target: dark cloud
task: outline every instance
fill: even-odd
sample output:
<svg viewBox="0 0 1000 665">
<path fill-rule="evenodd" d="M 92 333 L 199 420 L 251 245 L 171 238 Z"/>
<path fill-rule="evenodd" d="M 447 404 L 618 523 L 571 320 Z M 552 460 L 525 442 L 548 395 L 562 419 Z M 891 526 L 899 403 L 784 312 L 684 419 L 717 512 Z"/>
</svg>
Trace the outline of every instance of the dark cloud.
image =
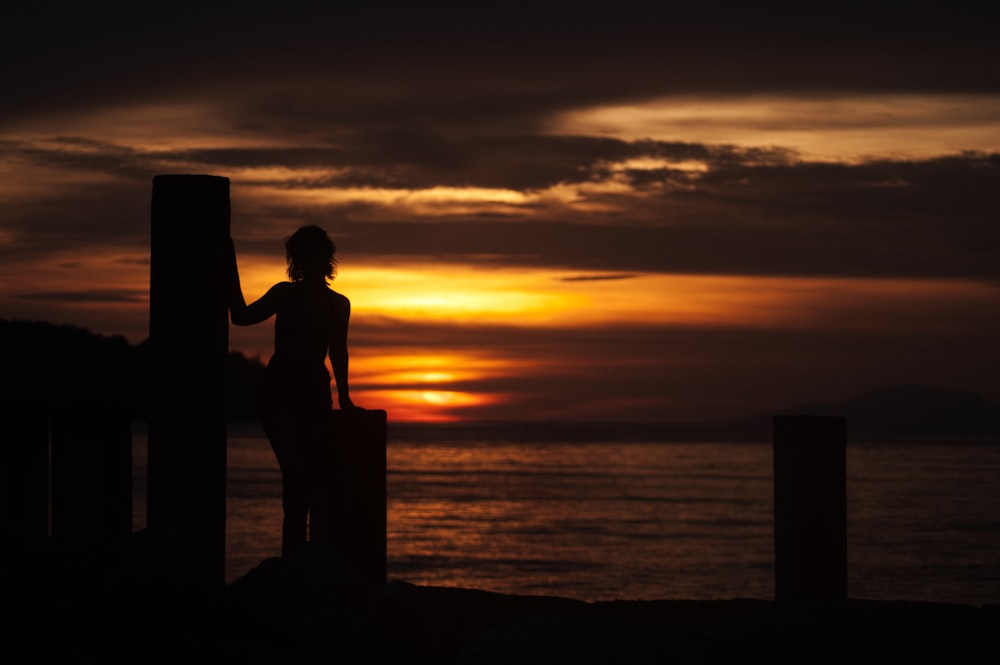
<svg viewBox="0 0 1000 665">
<path fill-rule="evenodd" d="M 620 273 L 619 274 L 601 275 L 582 275 L 566 277 L 561 278 L 561 281 L 570 282 L 603 281 L 615 281 L 632 279 L 638 276 L 636 273 Z"/>
<path fill-rule="evenodd" d="M 141 256 L 139 257 L 125 257 L 117 259 L 117 263 L 125 265 L 139 265 L 146 266 L 150 265 L 150 256 Z"/>
<path fill-rule="evenodd" d="M 995 249 L 1000 245 L 1000 204 L 994 195 L 1000 185 L 1000 172 L 991 156 L 969 155 L 915 162 L 883 162 L 857 165 L 797 164 L 777 167 L 741 165 L 709 172 L 690 190 L 666 191 L 655 205 L 608 197 L 625 209 L 617 216 L 591 216 L 550 221 L 543 216 L 521 223 L 507 219 L 460 219 L 424 224 L 408 222 L 343 222 L 337 227 L 346 237 L 344 246 L 365 254 L 475 254 L 485 252 L 510 255 L 512 262 L 617 272 L 664 272 L 718 274 L 796 275 L 995 279 L 1000 268 Z"/>
<path fill-rule="evenodd" d="M 52 257 L 66 253 L 91 257 L 97 254 L 117 258 L 135 257 L 148 253 L 149 241 L 149 211 L 152 179 L 145 181 L 117 181 L 94 184 L 65 183 L 51 188 L 49 195 L 32 201 L 30 206 L 20 205 L 9 206 L 3 213 L 2 229 L 7 235 L 6 242 L 0 244 L 0 260 L 7 265 L 26 265 L 32 270 L 43 268 Z"/>
<path fill-rule="evenodd" d="M 583 137 L 516 136 L 450 140 L 435 136 L 375 134 L 370 145 L 359 138 L 353 146 L 337 148 L 199 150 L 144 152 L 111 144 L 65 138 L 44 146 L 7 142 L 4 152 L 30 164 L 114 176 L 113 182 L 90 185 L 67 184 L 30 208 L 6 210 L 4 228 L 15 235 L 0 254 L 42 255 L 55 250 L 100 246 L 133 255 L 145 251 L 151 175 L 194 164 L 216 174 L 251 167 L 286 166 L 294 176 L 269 184 L 291 190 L 357 186 L 404 190 L 438 186 L 504 188 L 531 194 L 557 185 L 599 183 L 615 176 L 643 193 L 580 190 L 581 202 L 605 206 L 600 214 L 542 201 L 450 216 L 417 214 L 364 201 L 323 206 L 273 203 L 263 207 L 240 206 L 240 188 L 262 184 L 234 182 L 234 212 L 242 230 L 269 227 L 277 219 L 320 224 L 336 234 L 343 250 L 356 256 L 441 257 L 480 261 L 482 256 L 504 257 L 513 263 L 622 273 L 649 272 L 997 279 L 996 247 L 1000 245 L 1000 203 L 994 193 L 1000 188 L 1000 156 L 974 152 L 921 160 L 881 160 L 858 163 L 805 162 L 787 150 Z M 704 171 L 613 169 L 612 164 L 642 157 L 702 163 Z M 328 174 L 294 177 L 295 171 L 312 167 L 330 170 Z"/>
<path fill-rule="evenodd" d="M 254 167 L 323 168 L 344 170 L 326 177 L 278 178 L 269 184 L 289 188 L 309 187 L 364 186 L 399 188 L 419 188 L 435 186 L 466 186 L 507 188 L 524 191 L 546 188 L 561 183 L 577 183 L 608 175 L 609 163 L 639 157 L 650 157 L 676 161 L 699 161 L 714 165 L 750 162 L 757 164 L 783 162 L 793 158 L 794 153 L 781 149 L 740 148 L 678 142 L 635 141 L 583 136 L 553 136 L 504 133 L 496 136 L 448 138 L 430 132 L 400 131 L 356 132 L 349 142 L 337 147 L 203 149 L 135 155 L 136 162 L 200 164 L 217 169 Z M 106 161 L 117 167 L 120 162 L 95 155 L 95 167 Z M 680 171 L 670 171 L 675 178 Z M 630 174 L 637 179 L 639 171 Z"/>
<path fill-rule="evenodd" d="M 557 110 L 608 99 L 639 98 L 685 92 L 813 90 L 874 90 L 995 91 L 1000 89 L 995 34 L 997 9 L 988 3 L 937 3 L 930 12 L 910 3 L 838 3 L 830 8 L 790 3 L 736 6 L 732 3 L 617 3 L 589 10 L 581 3 L 507 5 L 495 12 L 417 4 L 354 3 L 299 8 L 283 5 L 263 9 L 130 3 L 80 7 L 76 3 L 58 2 L 6 13 L 0 48 L 4 86 L 3 118 L 29 118 L 40 111 L 88 109 L 113 104 L 205 98 L 238 99 L 243 110 L 272 108 L 274 120 L 307 113 L 330 122 L 384 121 L 394 126 L 423 126 L 432 121 L 474 127 L 493 119 L 521 122 Z M 245 127 L 267 121 L 249 113 Z"/>
<path fill-rule="evenodd" d="M 17 140 L 0 141 L 0 154 L 10 159 L 16 159 L 36 166 L 74 171 L 102 173 L 128 179 L 150 179 L 168 163 L 175 160 L 158 158 L 155 154 L 144 153 L 136 149 L 108 142 L 76 137 L 56 136 L 44 142 Z"/>
</svg>

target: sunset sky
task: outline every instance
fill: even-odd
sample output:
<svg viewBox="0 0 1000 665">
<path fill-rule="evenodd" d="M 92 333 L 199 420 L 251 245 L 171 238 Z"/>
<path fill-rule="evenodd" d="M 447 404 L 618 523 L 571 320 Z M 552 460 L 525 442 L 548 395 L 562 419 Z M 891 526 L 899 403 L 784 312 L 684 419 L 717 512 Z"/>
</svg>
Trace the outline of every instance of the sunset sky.
<svg viewBox="0 0 1000 665">
<path fill-rule="evenodd" d="M 155 174 L 202 173 L 230 177 L 233 233 L 248 299 L 285 277 L 282 239 L 304 223 L 321 224 L 337 241 L 340 272 L 332 286 L 352 300 L 351 373 L 355 403 L 388 410 L 390 419 L 698 420 L 747 416 L 804 402 L 843 400 L 883 386 L 910 383 L 969 390 L 1000 401 L 1000 46 L 997 9 L 956 2 L 918 9 L 904 3 L 838 3 L 825 10 L 803 3 L 665 3 L 654 9 L 619 2 L 606 9 L 573 3 L 466 5 L 411 4 L 406 10 L 372 2 L 349 10 L 280 3 L 270 10 L 213 10 L 206 3 L 93 5 L 42 2 L 5 12 L 0 43 L 0 317 L 74 324 L 139 342 L 148 335 L 149 203 Z M 231 330 L 230 347 L 267 360 L 272 329 L 267 325 Z"/>
</svg>

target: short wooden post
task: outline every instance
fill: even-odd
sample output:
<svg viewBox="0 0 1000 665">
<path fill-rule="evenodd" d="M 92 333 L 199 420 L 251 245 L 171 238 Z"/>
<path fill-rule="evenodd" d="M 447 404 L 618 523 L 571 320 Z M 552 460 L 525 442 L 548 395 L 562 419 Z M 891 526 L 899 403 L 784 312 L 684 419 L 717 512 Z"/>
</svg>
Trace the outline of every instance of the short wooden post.
<svg viewBox="0 0 1000 665">
<path fill-rule="evenodd" d="M 331 544 L 341 549 L 351 563 L 358 568 L 366 584 L 385 584 L 387 576 L 386 457 L 387 415 L 384 410 L 337 411 L 331 413 L 331 442 L 323 451 L 313 510 L 310 517 L 310 541 L 319 544 Z"/>
<path fill-rule="evenodd" d="M 777 601 L 812 600 L 842 600 L 847 598 L 846 475 L 846 420 L 840 417 L 793 415 L 774 416 L 773 463 L 774 477 L 775 559 L 775 596 Z"/>
<path fill-rule="evenodd" d="M 0 487 L 0 577 L 5 576 L 8 566 L 22 556 L 42 549 L 47 541 L 49 532 L 49 426 L 47 408 L 44 404 L 28 404 L 22 405 L 6 404 L 0 407 Z"/>
<path fill-rule="evenodd" d="M 74 549 L 104 545 L 125 539 L 132 533 L 132 442 L 130 413 L 127 407 L 114 405 L 74 405 L 55 407 L 52 419 L 52 537 L 57 546 Z"/>
<path fill-rule="evenodd" d="M 162 175 L 154 177 L 151 212 L 150 318 L 150 412 L 148 426 L 148 464 L 147 527 L 174 535 L 178 542 L 172 543 L 190 551 L 192 572 L 209 582 L 225 582 L 226 438 L 225 399 L 225 364 L 228 351 L 228 317 L 226 251 L 230 229 L 229 179 L 205 175 Z"/>
</svg>

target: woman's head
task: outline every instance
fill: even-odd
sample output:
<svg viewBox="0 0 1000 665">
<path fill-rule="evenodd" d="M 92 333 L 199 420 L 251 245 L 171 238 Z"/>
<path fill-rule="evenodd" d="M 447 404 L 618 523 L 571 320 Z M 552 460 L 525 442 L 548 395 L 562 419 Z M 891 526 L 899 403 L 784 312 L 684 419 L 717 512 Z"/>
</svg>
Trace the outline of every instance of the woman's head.
<svg viewBox="0 0 1000 665">
<path fill-rule="evenodd" d="M 289 278 L 293 281 L 301 281 L 305 279 L 322 277 L 326 280 L 335 277 L 337 263 L 335 258 L 336 246 L 323 229 L 314 225 L 308 225 L 300 228 L 285 240 L 285 244 Z"/>
</svg>

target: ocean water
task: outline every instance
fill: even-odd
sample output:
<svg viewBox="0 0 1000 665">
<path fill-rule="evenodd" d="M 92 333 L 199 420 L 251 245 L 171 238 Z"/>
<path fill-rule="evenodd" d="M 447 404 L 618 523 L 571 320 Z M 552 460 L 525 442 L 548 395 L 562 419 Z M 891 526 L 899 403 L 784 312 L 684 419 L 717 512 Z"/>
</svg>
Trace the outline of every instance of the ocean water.
<svg viewBox="0 0 1000 665">
<path fill-rule="evenodd" d="M 388 576 L 418 584 L 470 587 L 506 593 L 555 595 L 585 600 L 774 598 L 772 463 L 771 444 L 722 442 L 508 441 L 471 436 L 446 440 L 391 438 L 387 448 Z M 850 597 L 984 604 L 1000 602 L 1000 446 L 957 441 L 848 445 L 848 584 Z M 280 474 L 265 437 L 257 427 L 239 425 L 229 429 L 226 581 L 233 581 L 280 550 Z M 145 436 L 137 429 L 135 440 L 135 529 L 145 524 Z"/>
</svg>

